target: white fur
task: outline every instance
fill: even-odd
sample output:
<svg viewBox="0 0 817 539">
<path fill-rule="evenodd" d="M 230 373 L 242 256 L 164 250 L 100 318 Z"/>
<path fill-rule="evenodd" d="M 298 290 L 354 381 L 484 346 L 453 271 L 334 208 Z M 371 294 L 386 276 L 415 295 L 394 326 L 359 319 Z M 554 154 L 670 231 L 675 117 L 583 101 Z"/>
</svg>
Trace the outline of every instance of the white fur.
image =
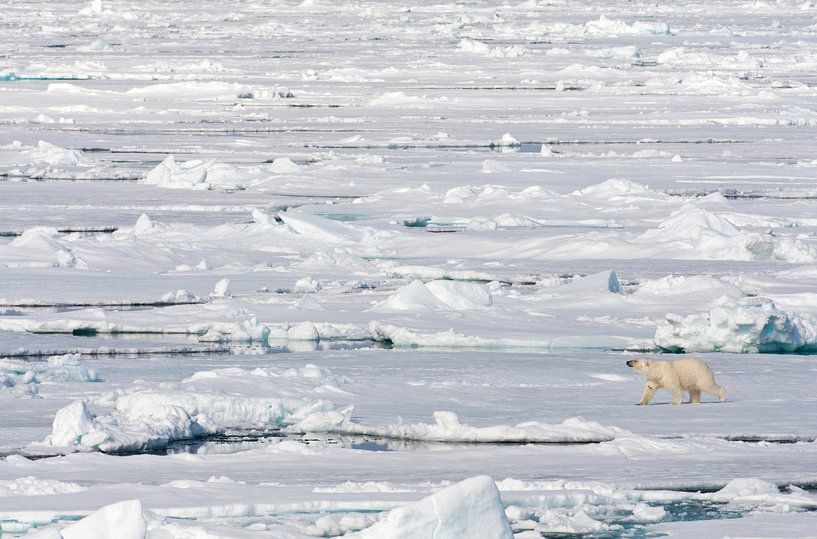
<svg viewBox="0 0 817 539">
<path fill-rule="evenodd" d="M 690 403 L 700 404 L 700 395 L 702 391 L 718 397 L 722 403 L 726 400 L 726 390 L 715 383 L 714 376 L 709 366 L 699 358 L 688 357 L 673 361 L 664 361 L 639 358 L 628 361 L 627 365 L 646 376 L 646 382 L 644 391 L 638 405 L 644 405 L 648 404 L 657 390 L 662 388 L 671 391 L 673 404 L 681 404 L 683 399 L 683 393 L 688 391 L 690 398 Z"/>
</svg>

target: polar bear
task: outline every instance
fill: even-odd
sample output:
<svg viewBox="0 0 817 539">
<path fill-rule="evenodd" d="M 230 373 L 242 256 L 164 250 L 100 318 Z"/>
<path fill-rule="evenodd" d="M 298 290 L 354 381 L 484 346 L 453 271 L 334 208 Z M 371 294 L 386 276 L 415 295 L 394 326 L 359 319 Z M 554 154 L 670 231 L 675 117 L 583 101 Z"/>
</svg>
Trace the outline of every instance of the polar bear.
<svg viewBox="0 0 817 539">
<path fill-rule="evenodd" d="M 701 359 L 693 357 L 687 357 L 673 361 L 664 361 L 641 358 L 632 359 L 626 362 L 628 366 L 645 375 L 646 379 L 645 388 L 638 405 L 648 405 L 657 390 L 663 388 L 669 390 L 672 395 L 672 404 L 681 404 L 684 391 L 690 392 L 690 403 L 699 404 L 701 391 L 717 396 L 723 403 L 726 399 L 726 389 L 716 384 L 710 367 Z"/>
</svg>

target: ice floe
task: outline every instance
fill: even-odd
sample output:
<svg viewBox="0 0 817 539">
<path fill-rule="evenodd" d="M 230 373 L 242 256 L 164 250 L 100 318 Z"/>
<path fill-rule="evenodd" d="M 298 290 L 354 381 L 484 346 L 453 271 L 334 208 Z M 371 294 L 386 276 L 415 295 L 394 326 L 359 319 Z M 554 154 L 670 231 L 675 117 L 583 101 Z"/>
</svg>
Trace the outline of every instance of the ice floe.
<svg viewBox="0 0 817 539">
<path fill-rule="evenodd" d="M 143 181 L 147 184 L 171 188 L 219 189 L 232 190 L 246 188 L 241 180 L 242 172 L 235 166 L 211 160 L 204 161 L 198 159 L 177 163 L 173 155 L 169 155 L 158 165 L 147 173 Z"/>
</svg>

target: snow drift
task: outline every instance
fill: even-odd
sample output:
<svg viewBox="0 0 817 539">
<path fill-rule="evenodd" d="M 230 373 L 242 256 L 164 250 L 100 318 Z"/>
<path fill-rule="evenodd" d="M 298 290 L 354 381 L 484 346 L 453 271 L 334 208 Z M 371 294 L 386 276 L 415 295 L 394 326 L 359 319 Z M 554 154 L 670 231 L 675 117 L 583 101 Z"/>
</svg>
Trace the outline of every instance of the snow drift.
<svg viewBox="0 0 817 539">
<path fill-rule="evenodd" d="M 486 309 L 492 305 L 491 291 L 487 286 L 475 283 L 445 280 L 435 280 L 425 284 L 419 280 L 415 280 L 401 288 L 387 299 L 374 307 L 372 311 L 408 311 L 449 310 L 458 311 L 463 310 Z"/>
</svg>

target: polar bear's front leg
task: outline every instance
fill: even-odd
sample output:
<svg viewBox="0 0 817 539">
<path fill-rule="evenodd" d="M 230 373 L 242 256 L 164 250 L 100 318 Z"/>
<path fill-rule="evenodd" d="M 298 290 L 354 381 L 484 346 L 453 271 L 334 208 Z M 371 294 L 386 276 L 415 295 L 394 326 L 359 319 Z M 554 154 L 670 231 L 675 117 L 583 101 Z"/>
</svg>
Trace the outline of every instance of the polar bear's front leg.
<svg viewBox="0 0 817 539">
<path fill-rule="evenodd" d="M 644 390 L 640 400 L 636 405 L 647 405 L 650 401 L 659 387 L 659 386 L 651 381 L 646 382 Z"/>
</svg>

